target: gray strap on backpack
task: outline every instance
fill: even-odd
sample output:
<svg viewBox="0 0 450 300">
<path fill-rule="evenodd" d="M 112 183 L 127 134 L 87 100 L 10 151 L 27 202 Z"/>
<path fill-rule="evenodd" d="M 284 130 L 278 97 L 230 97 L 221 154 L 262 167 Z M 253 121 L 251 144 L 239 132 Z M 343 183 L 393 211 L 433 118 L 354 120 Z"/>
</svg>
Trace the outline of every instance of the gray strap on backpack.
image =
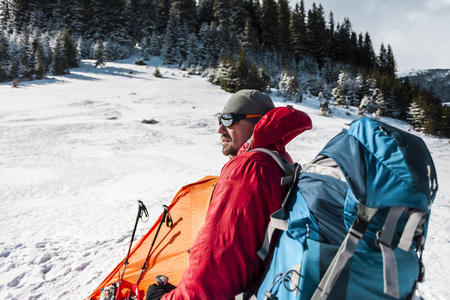
<svg viewBox="0 0 450 300">
<path fill-rule="evenodd" d="M 426 212 L 417 210 L 412 212 L 404 229 L 398 247 L 405 251 L 409 251 L 411 247 L 414 237 L 416 234 L 423 234 L 423 230 L 422 226 L 426 220 L 428 215 Z"/>
<path fill-rule="evenodd" d="M 284 207 L 282 207 L 282 208 L 275 212 L 270 216 L 270 221 L 267 228 L 262 248 L 257 252 L 258 256 L 263 260 L 265 260 L 268 255 L 269 250 L 272 237 L 273 233 L 274 233 L 275 229 L 277 229 L 285 231 L 288 229 L 288 223 L 285 219 L 284 221 L 286 215 Z"/>
<path fill-rule="evenodd" d="M 360 203 L 358 205 L 358 212 L 354 222 L 350 228 L 348 233 L 327 270 L 319 285 L 311 299 L 314 300 L 326 299 L 332 290 L 341 273 L 348 261 L 352 256 L 359 242 L 364 236 L 370 221 L 378 210 L 374 208 L 370 208 Z"/>
<path fill-rule="evenodd" d="M 268 255 L 271 241 L 275 229 L 287 230 L 288 226 L 288 222 L 285 219 L 286 215 L 284 207 L 286 201 L 290 194 L 289 192 L 284 200 L 281 208 L 270 216 L 270 221 L 266 230 L 265 238 L 261 249 L 257 253 L 259 257 L 264 261 Z M 257 148 L 250 151 L 256 151 L 265 153 L 272 157 L 282 170 L 283 176 L 281 179 L 281 185 L 285 185 L 293 183 L 297 178 L 302 168 L 299 165 L 295 166 L 286 161 L 277 151 L 273 151 L 265 148 Z"/>
<path fill-rule="evenodd" d="M 383 260 L 384 286 L 384 293 L 398 299 L 400 298 L 398 281 L 397 272 L 397 265 L 395 255 L 391 247 L 392 240 L 395 232 L 398 221 L 405 209 L 405 207 L 391 207 L 387 216 L 382 230 L 379 234 L 377 241 L 380 248 L 381 248 Z"/>
<path fill-rule="evenodd" d="M 293 165 L 288 162 L 276 151 L 271 150 L 264 148 L 258 148 L 250 150 L 252 151 L 261 152 L 266 154 L 272 157 L 282 170 L 283 176 L 281 179 L 281 185 L 285 185 L 293 182 L 295 170 Z"/>
</svg>

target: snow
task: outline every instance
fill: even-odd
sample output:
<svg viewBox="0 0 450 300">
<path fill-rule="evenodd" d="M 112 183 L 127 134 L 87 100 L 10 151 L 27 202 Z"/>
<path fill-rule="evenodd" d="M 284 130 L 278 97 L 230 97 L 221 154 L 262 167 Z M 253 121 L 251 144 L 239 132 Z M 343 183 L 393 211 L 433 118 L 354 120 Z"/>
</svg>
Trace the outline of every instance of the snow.
<svg viewBox="0 0 450 300">
<path fill-rule="evenodd" d="M 137 200 L 143 200 L 150 213 L 150 222 L 138 224 L 136 241 L 147 231 L 162 211 L 161 204 L 169 204 L 178 189 L 207 175 L 218 175 L 227 158 L 222 155 L 220 140 L 217 130 L 217 116 L 230 94 L 211 84 L 203 77 L 190 75 L 177 69 L 161 66 L 161 61 L 153 57 L 148 66 L 133 65 L 134 57 L 123 61 L 108 62 L 104 68 L 97 69 L 92 66 L 94 62 L 86 60 L 69 75 L 31 82 L 22 82 L 17 89 L 9 83 L 0 83 L 0 299 L 82 299 L 87 297 L 120 260 L 126 255 L 138 207 Z M 420 285 L 420 293 L 426 299 L 450 299 L 449 283 L 450 273 L 450 209 L 449 140 L 430 137 L 415 133 L 422 137 L 432 153 L 437 169 L 440 188 L 433 207 L 424 259 L 427 272 L 425 283 Z M 312 159 L 331 137 L 337 134 L 346 123 L 357 118 L 354 109 L 347 111 L 335 108 L 331 118 L 318 116 L 319 101 L 305 96 L 302 104 L 286 103 L 273 92 L 272 97 L 278 106 L 289 104 L 308 113 L 313 120 L 314 128 L 292 141 L 288 149 L 295 160 L 303 164 Z M 404 129 L 410 128 L 406 123 L 390 119 L 382 120 Z M 152 75 L 157 64 L 164 77 L 158 79 Z M 157 120 L 157 124 L 143 124 L 142 119 Z"/>
</svg>

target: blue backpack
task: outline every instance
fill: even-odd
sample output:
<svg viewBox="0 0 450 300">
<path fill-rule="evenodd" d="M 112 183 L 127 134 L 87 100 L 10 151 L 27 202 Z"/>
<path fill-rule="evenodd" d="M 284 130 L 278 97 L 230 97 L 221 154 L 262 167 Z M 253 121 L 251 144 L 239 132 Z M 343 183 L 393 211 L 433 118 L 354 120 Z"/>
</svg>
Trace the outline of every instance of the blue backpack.
<svg viewBox="0 0 450 300">
<path fill-rule="evenodd" d="M 366 299 L 408 299 L 414 295 L 416 284 L 423 279 L 424 273 L 422 258 L 431 206 L 434 200 L 438 187 L 435 168 L 430 153 L 421 138 L 376 120 L 362 118 L 354 122 L 329 142 L 311 164 L 304 164 L 301 174 L 298 167 L 285 177 L 285 181 L 291 181 L 292 185 L 281 209 L 272 215 L 263 249 L 258 253 L 262 259 L 266 259 L 273 232 L 279 229 L 275 246 L 265 277 L 256 294 L 257 299 Z"/>
</svg>

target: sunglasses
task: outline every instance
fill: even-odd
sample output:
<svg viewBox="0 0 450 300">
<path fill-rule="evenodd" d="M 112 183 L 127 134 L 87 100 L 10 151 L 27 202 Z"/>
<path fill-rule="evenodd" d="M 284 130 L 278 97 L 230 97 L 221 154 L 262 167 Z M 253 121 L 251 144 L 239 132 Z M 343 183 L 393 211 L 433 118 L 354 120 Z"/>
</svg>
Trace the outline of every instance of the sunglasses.
<svg viewBox="0 0 450 300">
<path fill-rule="evenodd" d="M 224 113 L 226 114 L 222 114 L 218 117 L 219 125 L 224 125 L 225 127 L 229 127 L 233 126 L 239 122 L 241 120 L 249 118 L 262 117 L 264 116 L 262 115 L 248 115 L 244 114 L 228 113 Z"/>
</svg>

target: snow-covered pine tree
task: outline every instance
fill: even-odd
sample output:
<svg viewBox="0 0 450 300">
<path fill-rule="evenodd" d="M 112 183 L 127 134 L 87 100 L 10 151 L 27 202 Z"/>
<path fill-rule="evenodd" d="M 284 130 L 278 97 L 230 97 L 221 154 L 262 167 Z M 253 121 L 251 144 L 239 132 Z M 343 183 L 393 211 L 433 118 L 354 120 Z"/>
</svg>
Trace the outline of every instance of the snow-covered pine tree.
<svg viewBox="0 0 450 300">
<path fill-rule="evenodd" d="M 0 3 L 0 35 L 2 31 L 5 32 L 9 31 L 9 30 L 11 26 L 11 15 L 10 6 L 11 8 L 10 0 L 1 0 Z"/>
<path fill-rule="evenodd" d="M 161 53 L 163 58 L 163 62 L 166 64 L 172 64 L 176 63 L 180 61 L 178 46 L 178 29 L 179 25 L 177 21 L 175 15 L 171 14 L 164 36 L 164 40 Z"/>
<path fill-rule="evenodd" d="M 148 61 L 150 58 L 150 41 L 148 37 L 146 36 L 142 38 L 139 44 L 140 48 L 140 56 L 144 61 Z"/>
<path fill-rule="evenodd" d="M 299 84 L 297 76 L 289 70 L 285 69 L 280 76 L 279 82 L 278 85 L 278 93 L 286 99 L 289 100 L 295 100 L 296 102 L 300 102 L 299 99 L 299 95 L 301 95 L 300 87 Z"/>
<path fill-rule="evenodd" d="M 231 54 L 221 56 L 218 64 L 216 77 L 214 79 L 213 83 L 221 86 L 225 90 L 231 92 L 236 92 L 236 84 L 238 72 L 236 65 L 235 67 L 235 62 Z"/>
<path fill-rule="evenodd" d="M 320 110 L 319 108 L 320 114 L 320 115 L 324 116 L 329 117 L 332 115 L 332 112 L 329 106 L 329 101 L 326 97 L 324 102 L 320 104 Z"/>
<path fill-rule="evenodd" d="M 153 32 L 151 37 L 150 40 L 150 47 L 149 52 L 151 56 L 160 56 L 161 54 L 161 45 L 160 38 L 157 34 L 156 32 Z"/>
<path fill-rule="evenodd" d="M 425 132 L 426 130 L 425 125 L 427 121 L 425 112 L 420 106 L 418 103 L 413 101 L 410 105 L 409 107 L 408 114 L 409 115 L 408 120 L 413 126 L 416 131 L 421 132 Z"/>
<path fill-rule="evenodd" d="M 373 98 L 377 108 L 375 112 L 374 111 L 374 116 L 379 118 L 380 117 L 384 116 L 386 111 L 386 105 L 385 98 L 381 90 L 377 88 L 373 90 Z"/>
<path fill-rule="evenodd" d="M 349 95 L 352 95 L 353 92 L 348 73 L 344 70 L 342 70 L 339 75 L 336 87 L 333 89 L 332 93 L 335 99 L 335 103 L 334 101 L 335 106 L 339 107 L 348 108 L 350 104 L 349 101 Z"/>
<path fill-rule="evenodd" d="M 361 115 L 368 114 L 372 114 L 376 112 L 377 106 L 374 100 L 372 95 L 364 95 L 363 99 L 362 99 L 358 108 L 358 114 Z"/>
<path fill-rule="evenodd" d="M 195 33 L 190 33 L 187 40 L 187 49 L 186 62 L 187 66 L 192 70 L 190 71 L 195 73 L 194 70 L 199 63 L 199 46 L 200 42 Z"/>
<path fill-rule="evenodd" d="M 92 47 L 91 56 L 96 61 L 94 65 L 97 69 L 97 67 L 102 67 L 105 65 L 106 59 L 104 48 L 104 43 L 101 41 L 96 41 L 93 45 Z"/>
<path fill-rule="evenodd" d="M 220 52 L 220 46 L 218 41 L 218 37 L 219 33 L 216 26 L 213 24 L 209 25 L 203 24 L 200 30 L 199 37 L 201 44 L 199 51 L 200 59 L 200 63 L 205 69 L 210 66 L 214 66 L 213 67 L 217 65 Z"/>
<path fill-rule="evenodd" d="M 93 40 L 86 39 L 81 36 L 77 39 L 76 47 L 78 55 L 78 60 L 82 59 L 83 58 L 90 58 L 89 53 L 90 55 L 90 49 L 92 41 Z"/>
</svg>

